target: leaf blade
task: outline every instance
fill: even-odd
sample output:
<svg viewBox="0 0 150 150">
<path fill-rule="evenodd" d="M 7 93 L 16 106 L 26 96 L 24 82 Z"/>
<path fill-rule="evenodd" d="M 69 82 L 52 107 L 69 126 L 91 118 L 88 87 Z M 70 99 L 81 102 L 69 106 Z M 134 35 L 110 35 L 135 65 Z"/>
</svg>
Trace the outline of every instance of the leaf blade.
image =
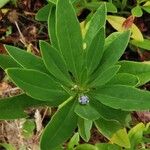
<svg viewBox="0 0 150 150">
<path fill-rule="evenodd" d="M 0 55 L 0 67 L 4 70 L 8 68 L 16 67 L 20 68 L 21 67 L 15 60 L 14 62 L 14 58 L 13 60 L 10 56 L 6 55 Z"/>
<path fill-rule="evenodd" d="M 133 87 L 122 85 L 116 85 L 112 86 L 107 86 L 103 87 L 97 91 L 100 93 L 98 94 L 95 93 L 94 97 L 98 100 L 105 105 L 106 105 L 115 109 L 121 109 L 127 111 L 148 110 L 150 107 L 150 93 L 147 91 L 137 89 Z"/>
<path fill-rule="evenodd" d="M 48 44 L 48 43 L 44 41 L 40 41 L 40 48 L 42 53 L 42 57 L 44 62 L 46 66 L 46 67 L 51 74 L 59 80 L 63 81 L 65 84 L 66 82 L 66 84 L 71 86 L 72 84 L 71 78 L 69 81 L 70 76 L 69 76 L 67 68 L 65 62 L 57 50 Z"/>
<path fill-rule="evenodd" d="M 76 114 L 82 118 L 88 120 L 95 120 L 99 118 L 99 113 L 89 104 L 82 106 L 84 105 L 77 104 L 74 111 L 75 111 Z"/>
<path fill-rule="evenodd" d="M 23 118 L 27 117 L 26 113 L 24 111 L 26 108 L 33 107 L 46 105 L 45 106 L 48 104 L 49 106 L 49 104 L 50 103 L 46 102 L 39 101 L 28 96 L 24 94 L 22 94 L 17 96 L 1 99 L 0 102 L 0 120 L 9 120 Z"/>
<path fill-rule="evenodd" d="M 51 121 L 49 123 L 45 129 L 45 130 L 42 136 L 40 144 L 41 150 L 46 150 L 53 149 L 69 138 L 69 137 L 73 132 L 76 127 L 77 123 L 77 117 L 74 112 L 75 102 L 72 101 L 68 103 L 60 109 L 57 112 L 53 117 Z M 48 139 L 50 140 L 47 140 Z M 50 141 L 52 142 L 49 142 Z"/>
<path fill-rule="evenodd" d="M 99 64 L 103 54 L 104 48 L 105 37 L 104 28 L 101 28 L 94 37 L 92 41 L 90 47 L 89 45 L 89 49 L 87 49 L 87 62 L 88 74 L 92 74 L 95 69 L 96 69 Z"/>
<path fill-rule="evenodd" d="M 92 127 L 92 121 L 84 119 L 83 119 L 79 117 L 78 120 L 78 131 L 83 140 L 87 142 L 89 141 L 91 133 L 90 132 L 90 131 Z"/>
<path fill-rule="evenodd" d="M 64 91 L 60 85 L 54 81 L 51 77 L 44 73 L 42 73 L 38 71 L 27 69 L 18 69 L 12 68 L 14 69 L 7 69 L 6 71 L 9 76 L 14 82 L 14 83 L 22 89 L 29 95 L 32 97 L 42 101 L 48 101 L 52 103 L 53 105 L 57 105 L 61 103 L 66 99 L 68 98 L 68 94 L 65 92 Z"/>
<path fill-rule="evenodd" d="M 91 19 L 88 27 L 87 27 L 88 29 L 85 36 L 84 41 L 86 44 L 87 49 L 91 43 L 91 42 L 96 34 L 100 28 L 104 26 L 106 22 L 106 15 L 107 11 L 106 10 L 106 6 L 105 4 L 101 4 L 100 6 L 95 13 Z"/>
<path fill-rule="evenodd" d="M 13 46 L 7 45 L 5 45 L 7 51 L 12 58 L 19 64 L 24 68 L 31 69 L 33 69 L 45 72 L 47 73 L 47 71 L 43 62 L 41 58 L 25 51 L 19 48 Z"/>
<path fill-rule="evenodd" d="M 56 5 L 56 31 L 60 49 L 63 56 L 66 62 L 68 68 L 71 73 L 77 78 L 79 77 L 79 74 L 81 70 L 81 66 L 82 50 L 82 37 L 79 23 L 78 21 L 74 10 L 73 7 L 69 1 L 70 0 L 61 1 L 63 0 L 58 0 L 57 4 Z"/>
</svg>

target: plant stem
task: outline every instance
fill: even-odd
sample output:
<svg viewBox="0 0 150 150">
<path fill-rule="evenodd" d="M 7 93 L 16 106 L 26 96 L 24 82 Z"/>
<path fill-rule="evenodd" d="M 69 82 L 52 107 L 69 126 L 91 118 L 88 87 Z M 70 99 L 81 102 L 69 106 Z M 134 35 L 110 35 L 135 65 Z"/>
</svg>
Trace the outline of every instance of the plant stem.
<svg viewBox="0 0 150 150">
<path fill-rule="evenodd" d="M 76 97 L 76 95 L 72 96 L 70 96 L 67 100 L 60 105 L 59 105 L 58 109 L 62 108 L 62 107 L 68 103 L 70 101 Z"/>
</svg>

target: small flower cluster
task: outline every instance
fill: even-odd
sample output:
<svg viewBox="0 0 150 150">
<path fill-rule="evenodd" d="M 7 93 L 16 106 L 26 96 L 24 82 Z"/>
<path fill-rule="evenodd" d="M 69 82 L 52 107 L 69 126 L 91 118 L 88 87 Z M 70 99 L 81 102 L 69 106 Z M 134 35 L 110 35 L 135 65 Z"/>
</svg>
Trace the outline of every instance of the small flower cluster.
<svg viewBox="0 0 150 150">
<path fill-rule="evenodd" d="M 79 97 L 78 100 L 80 104 L 85 105 L 89 103 L 89 97 L 85 95 L 83 95 Z"/>
</svg>

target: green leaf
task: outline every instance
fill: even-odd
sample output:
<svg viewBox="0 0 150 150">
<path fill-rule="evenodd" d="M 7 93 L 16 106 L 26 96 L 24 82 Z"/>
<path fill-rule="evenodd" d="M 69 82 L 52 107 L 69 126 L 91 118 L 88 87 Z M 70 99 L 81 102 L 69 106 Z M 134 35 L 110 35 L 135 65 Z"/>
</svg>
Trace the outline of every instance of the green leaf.
<svg viewBox="0 0 150 150">
<path fill-rule="evenodd" d="M 125 128 L 123 129 L 121 129 L 116 132 L 111 139 L 111 142 L 114 143 L 115 143 L 122 147 L 128 148 L 132 147 L 131 146 L 127 132 Z"/>
<path fill-rule="evenodd" d="M 144 2 L 146 3 L 142 6 L 140 7 L 143 9 L 148 13 L 150 13 L 150 1 L 146 1 L 148 2 Z"/>
<path fill-rule="evenodd" d="M 118 73 L 106 84 L 109 85 L 116 85 L 114 84 L 121 85 L 134 86 L 134 87 L 137 86 L 138 82 L 139 84 L 139 80 L 138 77 L 132 74 L 126 73 Z"/>
<path fill-rule="evenodd" d="M 90 87 L 98 87 L 104 85 L 115 76 L 115 75 L 119 70 L 120 66 L 118 65 L 119 66 L 115 65 L 117 66 L 113 66 L 109 68 L 105 71 L 100 74 L 99 75 L 96 79 L 89 84 Z"/>
<path fill-rule="evenodd" d="M 95 13 L 91 19 L 88 25 L 87 26 L 87 30 L 84 40 L 84 41 L 86 44 L 87 49 L 90 45 L 93 39 L 99 30 L 101 28 L 105 25 L 106 21 L 106 15 L 107 13 L 105 4 L 101 4 L 100 6 Z"/>
<path fill-rule="evenodd" d="M 96 34 L 91 42 L 91 44 L 87 50 L 87 62 L 88 74 L 94 73 L 93 72 L 97 67 L 99 64 L 103 54 L 104 48 L 105 37 L 104 28 L 101 28 Z"/>
<path fill-rule="evenodd" d="M 75 133 L 73 137 L 72 137 L 68 143 L 67 148 L 67 150 L 73 150 L 74 147 L 78 145 L 80 140 L 79 133 L 77 133 L 79 132 Z"/>
<path fill-rule="evenodd" d="M 11 0 L 1 0 L 0 3 L 0 8 L 1 8 L 9 2 Z"/>
<path fill-rule="evenodd" d="M 12 68 L 14 69 L 10 69 L 6 70 L 6 71 L 9 76 L 17 86 L 18 86 L 23 90 L 29 95 L 32 97 L 42 101 L 48 101 L 52 103 L 52 105 L 57 105 L 61 104 L 64 100 L 68 98 L 68 94 L 62 89 L 61 85 L 57 83 L 48 75 L 44 73 L 38 71 L 27 69 L 18 69 Z"/>
<path fill-rule="evenodd" d="M 121 67 L 119 71 L 121 73 L 127 73 L 132 74 L 138 77 L 139 81 L 138 86 L 144 85 L 146 83 L 150 81 L 150 65 L 149 61 L 145 62 L 141 62 L 127 61 L 121 61 L 117 64 L 121 65 Z"/>
<path fill-rule="evenodd" d="M 117 7 L 111 2 L 105 2 L 106 4 L 107 12 L 116 13 L 117 13 Z"/>
<path fill-rule="evenodd" d="M 48 4 L 46 5 L 39 10 L 36 14 L 35 19 L 39 21 L 47 21 L 48 19 L 49 12 L 51 11 L 52 7 L 52 5 L 50 4 Z"/>
<path fill-rule="evenodd" d="M 98 68 L 95 72 L 91 77 L 91 80 L 93 80 L 98 77 L 101 73 L 105 71 L 110 67 L 112 66 L 117 62 L 124 52 L 128 43 L 130 35 L 130 33 L 131 32 L 127 31 L 125 32 L 124 32 L 117 36 L 117 39 L 116 37 L 114 41 L 109 44 L 109 47 L 107 44 L 107 48 L 105 50 L 101 60 L 100 64 Z"/>
<path fill-rule="evenodd" d="M 91 135 L 90 131 L 92 127 L 92 121 L 90 120 L 83 119 L 79 117 L 78 120 L 78 131 L 83 140 L 87 142 L 89 141 Z"/>
<path fill-rule="evenodd" d="M 53 46 L 57 49 L 59 49 L 59 46 L 56 33 L 56 16 L 55 18 L 56 14 L 56 8 L 54 7 L 53 6 L 49 14 L 49 16 L 47 22 L 48 20 L 48 32 L 50 40 L 50 41 L 52 45 Z"/>
<path fill-rule="evenodd" d="M 133 45 L 146 50 L 150 50 L 150 40 L 149 39 L 145 39 L 142 41 L 131 40 L 130 43 Z"/>
<path fill-rule="evenodd" d="M 99 144 L 96 144 L 96 146 L 98 149 L 99 150 L 121 150 L 121 147 L 118 146 L 114 144 L 101 143 L 97 143 Z"/>
<path fill-rule="evenodd" d="M 25 139 L 33 138 L 31 137 L 34 135 L 34 131 L 36 128 L 36 127 L 35 123 L 33 119 L 28 119 L 23 123 L 22 130 L 22 134 Z"/>
<path fill-rule="evenodd" d="M 107 120 L 100 117 L 99 119 L 94 121 L 95 124 L 99 132 L 103 134 L 104 136 L 110 140 L 113 135 L 119 130 L 124 127 L 118 122 L 113 120 Z"/>
<path fill-rule="evenodd" d="M 91 2 L 89 2 L 85 4 L 85 6 L 86 8 L 91 10 L 92 11 L 96 11 L 101 5 L 105 3 L 106 4 L 107 12 L 116 13 L 117 13 L 117 9 L 115 5 L 114 4 L 110 2 L 106 2 L 105 0 L 105 2 L 101 1 L 97 2 L 93 1 Z"/>
<path fill-rule="evenodd" d="M 46 127 L 42 136 L 40 144 L 41 148 L 41 150 L 48 150 L 53 149 L 64 142 L 66 140 L 69 138 L 75 129 L 77 125 L 77 117 L 74 112 L 74 108 L 76 103 L 77 102 L 71 101 L 69 102 L 58 110 L 52 118 L 51 120 Z"/>
<path fill-rule="evenodd" d="M 57 4 L 58 0 L 47 0 L 50 2 L 54 4 Z M 78 0 L 70 0 L 71 3 L 73 3 L 77 1 Z"/>
<path fill-rule="evenodd" d="M 126 121 L 127 115 L 129 115 L 129 112 L 123 111 L 119 109 L 114 109 L 105 105 L 104 105 L 97 100 L 91 97 L 90 96 L 91 102 L 90 101 L 91 105 L 92 106 L 98 111 L 100 116 L 106 120 L 111 121 L 116 121 L 122 124 L 123 125 L 124 125 Z"/>
<path fill-rule="evenodd" d="M 27 117 L 26 112 L 25 114 L 24 110 L 30 107 L 34 107 L 38 106 L 49 105 L 49 104 L 50 103 L 46 102 L 39 101 L 28 96 L 24 94 L 16 96 L 3 99 L 0 100 L 0 120 L 7 120 L 23 118 Z"/>
<path fill-rule="evenodd" d="M 59 46 L 62 54 L 65 60 L 69 71 L 78 79 L 80 71 L 81 71 L 82 55 L 82 36 L 81 34 L 79 21 L 77 19 L 76 14 L 73 7 L 69 1 L 70 0 L 61 1 L 63 0 L 58 0 L 57 6 L 56 9 L 56 27 L 57 37 L 59 42 Z"/>
<path fill-rule="evenodd" d="M 117 109 L 128 110 L 126 111 L 148 110 L 150 107 L 150 92 L 138 89 L 137 89 L 133 87 L 122 85 L 117 85 L 111 86 L 105 86 L 98 89 L 97 92 L 93 93 L 93 97 L 98 100 L 105 105 L 106 105 L 113 108 Z"/>
<path fill-rule="evenodd" d="M 123 128 L 118 122 L 114 121 L 109 121 L 102 118 L 99 118 L 99 119 L 95 121 L 95 124 L 99 131 L 100 132 L 112 142 L 110 143 L 114 143 L 120 146 L 128 148 L 130 147 L 130 144 L 129 139 L 127 133 L 125 129 L 121 129 Z"/>
<path fill-rule="evenodd" d="M 121 32 L 126 30 L 126 29 L 123 25 L 123 24 L 126 20 L 126 18 L 118 16 L 116 16 L 108 15 L 107 17 L 107 21 L 111 24 L 114 29 L 116 29 L 116 30 Z M 135 24 L 133 23 L 130 29 L 132 34 L 131 33 L 131 38 L 133 38 L 135 40 L 139 41 L 143 41 L 143 36 L 141 32 Z"/>
<path fill-rule="evenodd" d="M 132 8 L 131 12 L 133 16 L 137 17 L 141 17 L 143 14 L 143 12 L 140 6 L 139 5 L 135 6 L 134 8 Z"/>
<path fill-rule="evenodd" d="M 16 148 L 11 144 L 4 143 L 0 143 L 0 148 L 2 148 L 2 147 L 6 149 L 4 150 L 16 150 Z"/>
<path fill-rule="evenodd" d="M 114 32 L 110 34 L 105 40 L 105 49 L 107 49 L 112 42 L 119 36 L 120 36 L 121 32 Z"/>
<path fill-rule="evenodd" d="M 75 149 L 76 150 L 97 150 L 97 147 L 93 146 L 95 145 L 87 144 L 82 144 L 78 145 Z"/>
<path fill-rule="evenodd" d="M 0 67 L 4 70 L 8 68 L 16 67 L 20 68 L 21 67 L 15 60 L 14 62 L 14 58 L 13 60 L 10 56 L 6 55 L 0 55 Z"/>
<path fill-rule="evenodd" d="M 116 63 L 122 55 L 124 52 L 126 48 L 129 41 L 130 33 L 131 32 L 127 31 L 122 33 L 118 36 L 117 37 L 112 43 L 111 41 L 111 44 L 106 48 L 101 61 L 101 66 L 100 68 L 104 70 L 109 67 Z"/>
<path fill-rule="evenodd" d="M 51 45 L 46 42 L 42 41 L 40 41 L 40 48 L 42 53 L 42 57 L 44 62 L 46 66 L 46 67 L 51 74 L 59 80 L 62 81 L 68 85 L 72 86 L 73 83 L 72 82 L 69 75 L 65 62 L 62 57 L 59 53 L 58 50 L 57 50 L 51 46 Z"/>
<path fill-rule="evenodd" d="M 143 6 L 140 8 L 144 9 L 147 13 L 150 13 L 150 7 L 148 6 Z"/>
<path fill-rule="evenodd" d="M 32 69 L 42 71 L 47 73 L 47 71 L 43 62 L 41 58 L 32 54 L 21 49 L 13 46 L 5 45 L 7 51 L 12 58 L 19 64 L 24 68 L 28 69 Z"/>
<path fill-rule="evenodd" d="M 75 111 L 75 113 L 79 116 L 84 119 L 91 120 L 95 120 L 99 118 L 100 116 L 98 112 L 89 104 L 85 105 L 77 104 L 74 111 Z"/>
<path fill-rule="evenodd" d="M 136 146 L 142 142 L 143 137 L 143 133 L 145 129 L 145 125 L 142 123 L 140 123 L 138 124 L 130 130 L 128 134 L 131 144 L 131 149 L 136 149 Z"/>
</svg>

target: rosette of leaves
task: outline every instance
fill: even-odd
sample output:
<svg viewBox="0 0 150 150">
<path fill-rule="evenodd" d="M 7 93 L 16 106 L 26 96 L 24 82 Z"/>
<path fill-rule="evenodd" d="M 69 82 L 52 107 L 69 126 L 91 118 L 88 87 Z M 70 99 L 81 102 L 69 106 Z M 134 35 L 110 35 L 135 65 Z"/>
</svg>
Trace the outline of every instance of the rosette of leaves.
<svg viewBox="0 0 150 150">
<path fill-rule="evenodd" d="M 123 67 L 121 72 L 119 72 L 121 65 L 127 66 L 129 64 L 123 63 L 118 63 L 118 61 L 124 52 L 129 40 L 130 35 L 130 31 L 120 32 L 116 32 L 105 38 L 106 8 L 104 4 L 100 6 L 93 16 L 90 21 L 85 35 L 82 37 L 80 26 L 73 7 L 69 0 L 58 0 L 56 6 L 51 9 L 48 20 L 49 33 L 51 41 L 51 45 L 44 41 L 40 41 L 40 47 L 42 58 L 12 46 L 5 46 L 9 55 L 0 55 L 0 61 L 1 67 L 5 69 L 6 73 L 10 78 L 23 92 L 23 94 L 0 101 L 0 119 L 12 119 L 26 117 L 24 113 L 25 109 L 32 106 L 47 105 L 58 108 L 57 112 L 52 117 L 45 129 L 42 135 L 40 145 L 42 150 L 52 150 L 58 147 L 71 136 L 77 127 L 81 137 L 87 142 L 90 137 L 90 132 L 93 123 L 104 136 L 116 143 L 122 146 L 129 148 L 131 144 L 127 141 L 124 145 L 124 142 L 118 142 L 118 140 L 113 140 L 119 133 L 126 134 L 124 128 L 126 118 L 131 111 L 150 109 L 150 93 L 136 88 L 139 83 L 139 76 L 134 73 L 127 73 Z"/>
</svg>

